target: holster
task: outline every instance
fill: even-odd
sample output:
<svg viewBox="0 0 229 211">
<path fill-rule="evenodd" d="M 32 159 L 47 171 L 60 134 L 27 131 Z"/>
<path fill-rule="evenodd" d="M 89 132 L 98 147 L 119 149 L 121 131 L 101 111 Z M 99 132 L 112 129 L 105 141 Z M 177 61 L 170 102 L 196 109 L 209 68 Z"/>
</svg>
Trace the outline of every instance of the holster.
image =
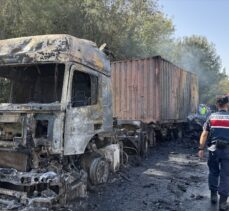
<svg viewBox="0 0 229 211">
<path fill-rule="evenodd" d="M 221 140 L 217 140 L 216 143 L 216 148 L 219 149 L 224 149 L 228 147 L 229 145 L 229 141 Z"/>
</svg>

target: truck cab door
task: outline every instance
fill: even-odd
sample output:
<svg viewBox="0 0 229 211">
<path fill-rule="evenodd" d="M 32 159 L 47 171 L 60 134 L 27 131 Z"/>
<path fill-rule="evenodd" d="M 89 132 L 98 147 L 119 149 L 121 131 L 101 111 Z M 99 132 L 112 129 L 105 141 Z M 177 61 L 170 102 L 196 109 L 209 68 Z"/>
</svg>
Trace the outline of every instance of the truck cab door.
<svg viewBox="0 0 229 211">
<path fill-rule="evenodd" d="M 99 74 L 96 72 L 81 66 L 82 65 L 73 65 L 70 71 L 67 100 L 68 104 L 66 111 L 65 127 L 64 144 L 64 154 L 67 155 L 83 154 L 87 145 L 91 139 L 102 127 L 102 123 L 103 119 L 101 101 L 99 95 Z"/>
</svg>

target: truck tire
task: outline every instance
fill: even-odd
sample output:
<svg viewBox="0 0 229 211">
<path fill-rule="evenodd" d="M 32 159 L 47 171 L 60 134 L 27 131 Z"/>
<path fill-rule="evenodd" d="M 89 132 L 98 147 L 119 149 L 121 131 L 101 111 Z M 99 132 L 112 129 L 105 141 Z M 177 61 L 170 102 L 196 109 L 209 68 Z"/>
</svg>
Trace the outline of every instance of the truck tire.
<svg viewBox="0 0 229 211">
<path fill-rule="evenodd" d="M 156 135 L 154 130 L 151 130 L 149 133 L 149 146 L 152 147 L 156 146 Z"/>
<path fill-rule="evenodd" d="M 178 140 L 182 141 L 183 139 L 184 134 L 183 133 L 183 129 L 182 128 L 178 128 Z"/>
<path fill-rule="evenodd" d="M 90 180 L 93 185 L 97 185 L 99 184 L 106 183 L 108 181 L 109 173 L 109 165 L 107 161 L 103 158 L 102 157 L 98 157 L 94 159 L 93 159 L 90 166 L 89 171 L 89 176 Z"/>
<path fill-rule="evenodd" d="M 149 142 L 146 136 L 144 134 L 141 139 L 140 155 L 142 158 L 146 158 L 148 156 L 149 148 Z"/>
</svg>

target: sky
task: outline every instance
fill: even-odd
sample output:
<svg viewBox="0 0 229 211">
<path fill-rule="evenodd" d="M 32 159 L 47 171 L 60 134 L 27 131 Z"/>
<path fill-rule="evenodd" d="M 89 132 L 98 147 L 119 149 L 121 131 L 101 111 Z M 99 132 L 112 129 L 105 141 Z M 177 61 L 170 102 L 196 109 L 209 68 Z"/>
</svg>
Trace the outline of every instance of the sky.
<svg viewBox="0 0 229 211">
<path fill-rule="evenodd" d="M 222 62 L 222 66 L 226 68 L 228 76 L 229 74 L 229 0 L 158 0 L 159 5 L 169 18 L 172 18 L 176 30 L 175 37 L 179 37 L 195 35 L 202 35 L 207 37 L 208 41 L 214 43 L 218 54 L 221 58 Z"/>
</svg>

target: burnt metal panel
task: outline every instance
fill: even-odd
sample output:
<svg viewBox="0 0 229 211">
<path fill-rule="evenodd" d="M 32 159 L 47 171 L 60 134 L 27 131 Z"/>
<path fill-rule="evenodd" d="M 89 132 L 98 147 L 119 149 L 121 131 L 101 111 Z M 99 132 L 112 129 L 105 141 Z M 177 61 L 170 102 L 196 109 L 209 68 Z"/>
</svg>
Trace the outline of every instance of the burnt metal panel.
<svg viewBox="0 0 229 211">
<path fill-rule="evenodd" d="M 198 80 L 196 75 L 190 72 L 188 72 L 178 67 L 166 60 L 158 56 L 151 58 L 132 60 L 118 61 L 111 63 L 112 71 L 113 108 L 114 117 L 124 120 L 140 120 L 147 123 L 154 122 L 163 122 L 186 121 L 187 115 L 196 110 L 198 102 Z"/>
<path fill-rule="evenodd" d="M 0 65 L 32 64 L 34 63 L 61 62 L 59 63 L 72 62 L 77 62 L 83 64 L 103 73 L 110 75 L 110 65 L 109 61 L 104 53 L 98 49 L 96 43 L 86 40 L 77 38 L 69 35 L 61 34 L 54 34 L 52 35 L 44 35 L 25 37 L 16 38 L 3 40 L 0 40 Z"/>
<path fill-rule="evenodd" d="M 24 171 L 24 172 L 28 170 L 29 166 L 29 158 L 28 154 L 22 152 L 11 150 L 1 150 L 0 148 L 0 168 L 14 168 L 18 170 L 19 171 Z"/>
</svg>

